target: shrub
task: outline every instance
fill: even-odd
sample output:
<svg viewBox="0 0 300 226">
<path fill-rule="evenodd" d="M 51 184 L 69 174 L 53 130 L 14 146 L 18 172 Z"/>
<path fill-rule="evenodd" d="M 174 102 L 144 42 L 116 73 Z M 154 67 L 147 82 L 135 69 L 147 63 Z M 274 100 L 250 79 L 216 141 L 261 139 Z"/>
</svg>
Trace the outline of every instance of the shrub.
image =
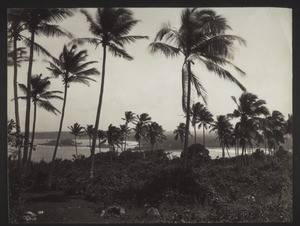
<svg viewBox="0 0 300 226">
<path fill-rule="evenodd" d="M 201 144 L 193 144 L 188 147 L 187 151 L 183 151 L 181 154 L 181 158 L 185 158 L 186 152 L 187 154 L 187 159 L 191 160 L 195 159 L 195 162 L 201 162 L 199 163 L 208 162 L 212 159 L 211 158 L 209 154 L 209 150 L 205 148 L 205 146 Z"/>
</svg>

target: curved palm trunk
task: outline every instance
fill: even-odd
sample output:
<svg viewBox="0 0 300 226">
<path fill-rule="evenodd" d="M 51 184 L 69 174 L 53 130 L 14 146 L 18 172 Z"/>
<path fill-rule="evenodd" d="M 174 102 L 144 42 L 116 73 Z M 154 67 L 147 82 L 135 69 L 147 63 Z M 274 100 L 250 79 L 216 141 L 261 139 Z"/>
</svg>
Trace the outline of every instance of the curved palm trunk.
<svg viewBox="0 0 300 226">
<path fill-rule="evenodd" d="M 64 93 L 64 98 L 62 110 L 60 123 L 59 128 L 59 129 L 55 146 L 54 152 L 53 154 L 51 167 L 48 180 L 48 189 L 52 188 L 51 187 L 52 179 L 54 168 L 56 156 L 59 143 L 61 134 L 62 127 L 64 118 L 65 110 L 67 95 L 67 84 L 65 84 Z"/>
<path fill-rule="evenodd" d="M 186 115 L 186 122 L 185 133 L 184 148 L 183 152 L 184 151 L 186 152 L 185 157 L 185 161 L 184 166 L 186 169 L 187 159 L 187 153 L 189 133 L 190 114 L 190 104 L 191 86 L 191 81 L 190 77 L 191 71 L 191 67 L 190 62 L 187 63 L 188 75 L 188 83 L 187 98 Z"/>
<path fill-rule="evenodd" d="M 28 164 L 28 171 L 27 169 L 28 173 L 30 170 L 31 160 L 33 148 L 34 141 L 35 135 L 36 118 L 36 112 L 37 108 L 36 106 L 36 102 L 34 102 L 34 115 L 33 119 L 32 134 L 30 148 L 28 161 L 27 166 Z"/>
<path fill-rule="evenodd" d="M 104 90 L 105 72 L 106 54 L 106 45 L 103 45 L 103 55 L 102 74 L 101 85 L 99 101 L 98 105 L 96 118 L 95 125 L 95 129 L 93 135 L 92 147 L 91 152 L 91 163 L 90 178 L 93 178 L 94 166 L 94 157 L 96 141 L 97 137 L 97 133 L 100 119 L 101 109 L 103 96 Z"/>
<path fill-rule="evenodd" d="M 75 146 L 76 154 L 76 158 L 78 156 L 77 145 L 76 135 L 74 136 L 75 142 Z"/>
<path fill-rule="evenodd" d="M 22 167 L 22 159 L 20 143 L 20 124 L 19 111 L 18 96 L 17 77 L 18 72 L 17 63 L 17 38 L 18 37 L 14 36 L 13 43 L 13 51 L 14 73 L 13 81 L 14 93 L 14 102 L 15 112 L 16 130 L 16 141 L 18 149 L 18 165 L 20 171 Z"/>
<path fill-rule="evenodd" d="M 23 174 L 24 177 L 26 174 L 27 163 L 28 155 L 29 139 L 30 121 L 30 117 L 31 99 L 30 95 L 31 91 L 31 79 L 33 60 L 33 45 L 35 36 L 34 29 L 31 33 L 30 53 L 29 57 L 29 61 L 27 77 L 27 90 L 26 107 L 25 126 L 24 145 L 24 152 L 22 161 L 22 165 L 23 169 L 22 168 Z"/>
</svg>

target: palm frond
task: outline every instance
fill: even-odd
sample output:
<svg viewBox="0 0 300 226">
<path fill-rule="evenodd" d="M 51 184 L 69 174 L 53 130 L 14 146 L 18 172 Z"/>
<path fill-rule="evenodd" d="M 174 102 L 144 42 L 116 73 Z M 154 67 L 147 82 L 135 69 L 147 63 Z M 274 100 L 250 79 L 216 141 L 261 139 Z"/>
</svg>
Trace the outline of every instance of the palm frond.
<svg viewBox="0 0 300 226">
<path fill-rule="evenodd" d="M 39 100 L 37 102 L 38 106 L 44 109 L 49 112 L 54 113 L 56 115 L 58 113 L 60 113 L 60 111 L 53 106 L 49 101 Z"/>
<path fill-rule="evenodd" d="M 88 12 L 88 11 L 82 9 L 82 10 L 79 11 L 83 14 L 84 14 L 89 25 L 89 29 L 92 34 L 99 37 L 99 36 L 101 37 L 103 33 L 103 29 L 102 29 L 100 24 L 96 23 L 92 17 Z"/>
<path fill-rule="evenodd" d="M 159 51 L 165 55 L 167 57 L 175 57 L 179 55 L 181 51 L 180 50 L 180 49 L 162 42 L 154 42 L 149 45 L 151 53 L 154 53 Z"/>
<path fill-rule="evenodd" d="M 208 70 L 209 71 L 213 72 L 220 77 L 226 80 L 228 80 L 236 84 L 244 91 L 246 91 L 246 89 L 231 73 L 213 62 L 204 58 L 205 57 L 198 56 L 198 59 L 203 62 L 206 67 Z"/>
<path fill-rule="evenodd" d="M 26 95 L 27 95 L 27 86 L 24 84 L 18 83 L 18 85 L 22 92 Z"/>
<path fill-rule="evenodd" d="M 148 36 L 142 36 L 132 35 L 128 35 L 130 36 L 125 36 L 119 37 L 117 38 L 118 42 L 120 42 L 122 44 L 129 44 L 135 42 L 136 40 L 143 39 L 148 39 Z"/>
<path fill-rule="evenodd" d="M 53 58 L 53 56 L 43 47 L 37 43 L 35 42 L 33 42 L 33 49 L 37 54 L 41 54 L 40 53 L 47 56 L 51 58 Z M 24 42 L 27 47 L 30 47 L 31 43 L 31 40 L 30 39 L 23 36 L 24 38 Z"/>
<path fill-rule="evenodd" d="M 70 32 L 64 29 L 59 27 L 58 25 L 48 24 L 44 23 L 43 26 L 40 27 L 40 32 L 44 34 L 47 37 L 63 37 L 65 36 L 71 39 L 73 36 Z"/>
<path fill-rule="evenodd" d="M 133 60 L 133 56 L 132 58 L 124 49 L 119 48 L 115 45 L 111 43 L 109 43 L 108 46 L 107 45 L 109 51 L 115 56 L 123 58 L 127 60 Z"/>
<path fill-rule="evenodd" d="M 74 44 L 82 45 L 87 43 L 90 44 L 95 45 L 97 47 L 101 42 L 102 44 L 102 40 L 98 38 L 77 38 L 73 40 L 72 39 L 71 43 Z"/>
</svg>

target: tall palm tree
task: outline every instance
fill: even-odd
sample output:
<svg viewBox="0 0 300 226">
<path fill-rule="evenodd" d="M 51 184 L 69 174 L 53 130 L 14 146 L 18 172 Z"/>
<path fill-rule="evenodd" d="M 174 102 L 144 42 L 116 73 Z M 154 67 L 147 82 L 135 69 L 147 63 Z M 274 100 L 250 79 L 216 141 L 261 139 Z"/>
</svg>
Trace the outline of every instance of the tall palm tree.
<svg viewBox="0 0 300 226">
<path fill-rule="evenodd" d="M 228 149 L 229 148 L 231 141 L 231 136 L 233 129 L 232 125 L 229 120 L 229 118 L 223 115 L 219 115 L 221 116 L 217 116 L 217 120 L 212 125 L 212 127 L 210 131 L 215 131 L 217 135 L 217 138 L 220 142 L 220 144 L 222 148 L 222 157 L 224 160 L 225 156 L 225 147 L 229 156 Z"/>
<path fill-rule="evenodd" d="M 124 148 L 123 149 L 123 145 L 122 143 L 122 148 L 125 152 L 126 148 L 126 142 L 129 132 L 130 134 L 131 128 L 130 129 L 126 123 L 124 125 L 120 125 L 120 128 L 123 135 L 124 144 Z"/>
<path fill-rule="evenodd" d="M 30 48 L 29 53 L 29 60 L 27 78 L 27 93 L 31 93 L 30 87 L 31 81 L 32 69 L 34 54 L 34 44 L 36 35 L 42 34 L 48 37 L 61 36 L 67 36 L 71 37 L 70 33 L 62 29 L 58 26 L 50 23 L 56 22 L 60 22 L 64 19 L 73 15 L 74 10 L 70 9 L 66 9 L 50 8 L 46 9 L 38 8 L 40 9 L 32 8 L 24 9 L 21 15 L 26 29 L 30 34 L 30 40 L 29 44 Z M 26 172 L 26 161 L 28 157 L 28 146 L 29 136 L 30 114 L 30 97 L 28 94 L 27 99 L 26 106 L 25 127 L 24 146 L 23 165 L 22 163 L 23 171 L 24 176 Z"/>
<path fill-rule="evenodd" d="M 181 15 L 181 25 L 178 30 L 174 29 L 167 23 L 157 34 L 154 42 L 150 44 L 151 50 L 153 52 L 161 51 L 165 55 L 168 57 L 174 57 L 182 54 L 184 57 L 182 68 L 182 101 L 183 109 L 186 114 L 186 134 L 189 134 L 190 109 L 191 93 L 191 83 L 195 86 L 197 93 L 201 96 L 203 88 L 200 82 L 192 71 L 192 64 L 194 64 L 194 60 L 197 59 L 205 65 L 209 72 L 213 72 L 220 77 L 235 83 L 243 90 L 246 90 L 244 86 L 228 71 L 223 66 L 229 65 L 236 69 L 240 74 L 244 75 L 245 73 L 240 69 L 232 64 L 230 61 L 233 57 L 234 50 L 233 45 L 237 40 L 240 44 L 245 44 L 245 40 L 238 36 L 225 34 L 226 30 L 230 29 L 225 18 L 218 15 L 212 10 L 208 9 L 201 9 L 194 8 L 192 9 L 184 9 Z M 188 146 L 188 136 L 185 136 L 184 149 L 185 151 Z"/>
<path fill-rule="evenodd" d="M 293 115 L 289 114 L 288 113 L 288 118 L 286 122 L 285 133 L 286 134 L 292 135 L 293 133 Z"/>
<path fill-rule="evenodd" d="M 63 82 L 64 90 L 64 98 L 60 123 L 57 138 L 53 155 L 52 160 L 52 165 L 50 170 L 48 186 L 50 189 L 54 165 L 56 156 L 59 142 L 64 118 L 65 110 L 67 99 L 67 91 L 71 84 L 75 83 L 79 83 L 89 85 L 89 81 L 96 81 L 89 77 L 93 75 L 98 75 L 99 73 L 96 68 L 90 66 L 98 61 L 85 61 L 88 55 L 86 50 L 77 51 L 77 46 L 73 45 L 69 48 L 64 44 L 63 50 L 58 59 L 53 58 L 53 62 L 47 61 L 51 65 L 47 68 L 55 78 L 61 77 Z"/>
<path fill-rule="evenodd" d="M 162 126 L 155 122 L 151 122 L 147 127 L 146 135 L 148 140 L 149 140 L 151 146 L 151 150 L 154 151 L 154 145 L 156 145 L 156 150 L 157 148 L 157 143 L 160 142 L 160 143 L 164 141 L 162 140 L 166 140 L 166 136 L 164 134 L 165 130 L 163 130 Z"/>
<path fill-rule="evenodd" d="M 104 90 L 105 72 L 106 58 L 106 50 L 110 51 L 114 56 L 121 57 L 128 60 L 134 59 L 126 52 L 124 48 L 124 44 L 128 44 L 134 42 L 138 39 L 148 38 L 145 36 L 127 35 L 130 31 L 139 21 L 134 19 L 131 11 L 127 9 L 123 8 L 99 8 L 98 7 L 95 20 L 86 10 L 80 10 L 86 17 L 87 21 L 89 24 L 89 31 L 93 34 L 94 38 L 84 38 L 76 39 L 77 43 L 89 43 L 97 46 L 101 44 L 103 49 L 102 66 L 102 75 L 100 93 L 95 123 L 95 131 L 93 136 L 92 149 L 91 177 L 93 177 L 94 161 L 94 154 L 97 136 L 96 132 L 99 126 L 101 112 L 102 102 Z"/>
<path fill-rule="evenodd" d="M 179 140 L 177 139 L 179 138 L 182 144 L 182 148 L 184 144 L 185 143 L 183 143 L 185 135 L 185 125 L 184 123 L 180 123 L 177 127 L 173 132 L 174 135 L 175 133 L 175 140 Z"/>
<path fill-rule="evenodd" d="M 32 76 L 31 81 L 31 93 L 29 94 L 32 100 L 33 104 L 33 118 L 32 133 L 29 154 L 27 166 L 29 171 L 32 154 L 34 144 L 35 132 L 36 123 L 37 107 L 38 106 L 46 110 L 47 111 L 56 114 L 61 112 L 55 108 L 49 100 L 54 99 L 58 99 L 62 100 L 63 98 L 57 95 L 63 93 L 60 91 L 49 91 L 49 90 L 51 83 L 49 80 L 50 78 L 48 77 L 42 78 L 42 74 L 38 75 L 36 75 Z M 28 89 L 27 89 L 26 85 L 22 84 L 19 84 L 19 88 L 22 90 L 25 95 L 18 98 L 27 100 L 26 99 L 28 95 L 27 94 Z"/>
<path fill-rule="evenodd" d="M 246 145 L 248 144 L 252 147 L 251 139 L 259 136 L 259 125 L 265 120 L 261 116 L 269 115 L 269 112 L 265 105 L 267 103 L 263 100 L 258 98 L 255 94 L 245 92 L 240 96 L 239 101 L 234 97 L 232 97 L 233 101 L 236 103 L 237 107 L 232 114 L 227 114 L 231 118 L 240 118 L 239 122 L 237 122 L 236 126 L 239 133 L 239 144 L 242 148 L 242 155 L 246 154 Z"/>
<path fill-rule="evenodd" d="M 131 130 L 132 129 L 128 128 L 128 124 L 131 123 L 135 123 L 137 118 L 136 117 L 135 113 L 134 113 L 130 111 L 126 111 L 125 113 L 125 117 L 121 119 L 126 121 L 125 122 L 124 126 L 123 124 L 121 129 L 124 133 L 124 149 L 126 152 L 126 142 L 128 135 L 128 134 Z"/>
<path fill-rule="evenodd" d="M 75 145 L 74 143 L 76 152 L 76 157 L 78 156 L 77 145 L 77 138 L 78 136 L 82 136 L 84 133 L 83 129 L 85 128 L 83 127 L 79 124 L 77 123 L 73 123 L 75 124 L 67 127 L 70 129 L 70 132 L 73 136 L 74 134 Z"/>
</svg>

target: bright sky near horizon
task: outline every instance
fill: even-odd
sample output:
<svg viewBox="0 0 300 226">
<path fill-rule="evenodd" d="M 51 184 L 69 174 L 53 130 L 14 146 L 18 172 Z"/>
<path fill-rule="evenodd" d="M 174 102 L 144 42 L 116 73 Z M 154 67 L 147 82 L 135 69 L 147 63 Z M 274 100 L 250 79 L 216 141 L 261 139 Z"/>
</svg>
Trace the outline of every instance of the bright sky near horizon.
<svg viewBox="0 0 300 226">
<path fill-rule="evenodd" d="M 184 57 L 172 58 L 167 58 L 159 53 L 151 54 L 148 47 L 163 23 L 169 22 L 174 28 L 179 28 L 182 8 L 132 8 L 135 18 L 141 21 L 132 30 L 129 34 L 138 35 L 146 35 L 150 38 L 125 46 L 128 53 L 134 57 L 134 61 L 127 61 L 108 54 L 107 61 L 104 97 L 99 129 L 106 130 L 109 124 L 119 125 L 123 123 L 124 112 L 129 110 L 139 114 L 146 112 L 166 130 L 173 131 L 179 123 L 184 121 L 181 103 L 181 69 Z M 277 110 L 281 111 L 285 116 L 292 113 L 292 10 L 281 8 L 212 8 L 227 19 L 228 23 L 233 30 L 228 33 L 242 36 L 247 42 L 247 46 L 237 48 L 234 64 L 246 71 L 246 77 L 241 77 L 235 73 L 240 82 L 252 93 L 265 100 L 270 111 Z M 72 84 L 68 91 L 67 103 L 63 131 L 68 131 L 67 127 L 77 122 L 83 126 L 87 124 L 94 124 L 100 89 L 100 76 L 95 76 L 97 82 L 91 83 L 89 87 L 81 84 Z M 232 112 L 236 107 L 230 96 L 238 97 L 243 93 L 236 85 L 224 80 L 209 72 L 200 64 L 196 63 L 193 68 L 208 93 L 208 103 L 207 107 L 215 116 Z M 60 23 L 61 27 L 71 32 L 77 37 L 92 37 L 88 30 L 88 26 L 85 17 L 78 11 L 74 16 Z M 38 109 L 36 131 L 58 131 L 60 115 L 56 116 L 42 109 Z M 48 49 L 51 54 L 58 57 L 63 47 L 69 40 L 65 38 L 47 38 L 40 36 L 35 39 L 39 44 Z M 87 44 L 77 49 L 88 49 L 88 60 L 96 60 L 99 62 L 95 65 L 101 72 L 102 54 L 102 49 Z M 13 94 L 13 70 L 8 68 L 8 118 L 14 118 Z M 46 57 L 35 55 L 35 61 L 33 65 L 33 74 L 43 74 L 43 76 L 50 76 L 49 71 L 45 67 L 49 65 L 43 61 Z M 26 83 L 28 64 L 24 62 L 19 70 L 18 83 Z M 51 79 L 51 90 L 64 90 L 60 79 Z M 25 101 L 20 101 L 21 130 L 24 131 Z M 53 101 L 54 105 L 61 111 L 62 101 Z M 95 9 L 87 9 L 94 15 Z"/>
</svg>

